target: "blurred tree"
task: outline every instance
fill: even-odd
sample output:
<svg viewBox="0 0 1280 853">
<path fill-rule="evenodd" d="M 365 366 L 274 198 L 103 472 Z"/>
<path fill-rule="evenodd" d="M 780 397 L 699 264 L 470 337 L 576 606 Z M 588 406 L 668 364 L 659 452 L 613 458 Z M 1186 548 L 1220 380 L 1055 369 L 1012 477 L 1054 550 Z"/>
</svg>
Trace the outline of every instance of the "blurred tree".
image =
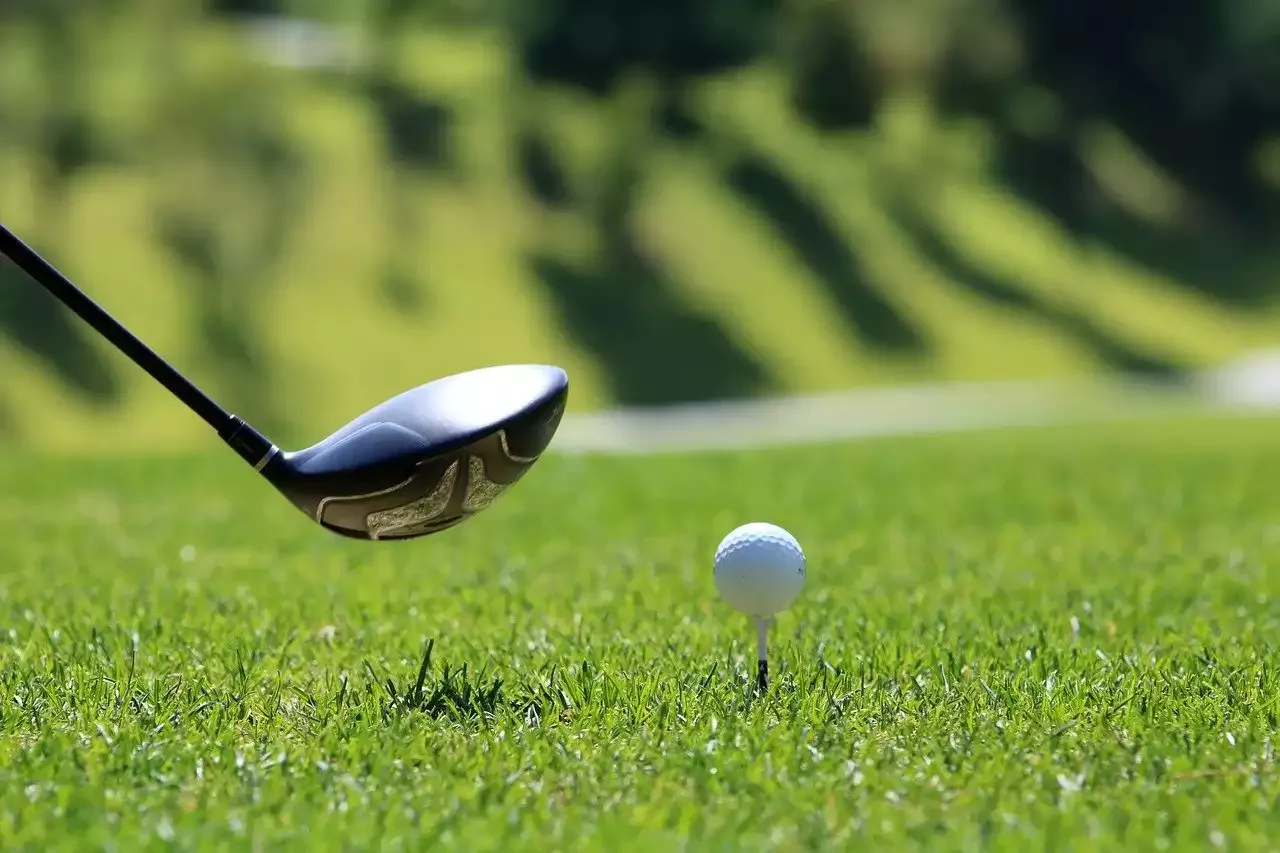
<svg viewBox="0 0 1280 853">
<path fill-rule="evenodd" d="M 516 152 L 517 166 L 523 178 L 526 190 L 535 201 L 550 209 L 566 209 L 572 207 L 575 200 L 569 177 L 565 167 L 558 156 L 549 134 L 535 123 L 532 118 L 527 118 L 516 128 L 513 144 Z"/>
<path fill-rule="evenodd" d="M 217 15 L 277 15 L 285 13 L 288 8 L 288 0 L 208 0 L 210 13 Z"/>
<path fill-rule="evenodd" d="M 873 64 L 856 30 L 848 4 L 837 0 L 819 0 L 802 6 L 796 13 L 793 27 L 795 34 L 786 50 L 787 63 L 791 70 L 790 95 L 792 105 L 802 118 L 821 131 L 864 130 L 869 127 L 881 93 Z"/>
<path fill-rule="evenodd" d="M 102 404 L 115 402 L 120 397 L 121 385 L 115 359 L 105 357 L 102 343 L 81 321 L 7 260 L 0 259 L 0 336 L 50 370 L 64 385 L 90 403 Z M 57 265 L 59 256 L 36 243 L 35 248 Z"/>
<path fill-rule="evenodd" d="M 1175 175 L 1193 193 L 1242 223 L 1267 208 L 1252 168 L 1253 152 L 1263 135 L 1280 128 L 1280 14 L 1266 14 L 1266 4 L 1190 0 L 1153 9 L 1094 0 L 1048 3 L 1020 1 L 1014 5 L 1027 38 L 1025 76 L 1057 93 L 1069 115 L 1099 117 L 1117 126 L 1162 168 Z"/>
<path fill-rule="evenodd" d="M 1280 187 L 1268 181 L 1260 162 L 1280 131 L 1280 6 L 1265 0 L 1189 0 L 1171 5 L 1117 4 L 1103 0 L 1010 0 L 1003 6 L 984 5 L 956 28 L 938 90 L 944 112 L 981 117 L 995 133 L 1001 175 L 1079 236 L 1101 241 L 1210 295 L 1233 302 L 1248 302 L 1279 293 L 1274 235 L 1280 222 Z"/>
<path fill-rule="evenodd" d="M 526 4 L 516 4 L 515 29 L 520 59 L 533 80 L 573 86 L 598 96 L 612 93 L 620 77 L 639 71 L 646 71 L 659 81 L 674 81 L 719 73 L 751 62 L 770 46 L 779 8 L 778 0 L 705 0 L 695 3 L 684 0 L 540 0 Z"/>
</svg>

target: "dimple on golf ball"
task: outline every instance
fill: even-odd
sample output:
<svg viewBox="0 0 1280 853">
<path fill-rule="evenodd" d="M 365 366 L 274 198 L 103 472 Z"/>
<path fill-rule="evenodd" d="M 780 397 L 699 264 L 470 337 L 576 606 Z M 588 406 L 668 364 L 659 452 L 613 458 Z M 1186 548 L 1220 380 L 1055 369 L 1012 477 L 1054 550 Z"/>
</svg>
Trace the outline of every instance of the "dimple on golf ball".
<svg viewBox="0 0 1280 853">
<path fill-rule="evenodd" d="M 738 527 L 725 536 L 715 552 L 714 573 L 716 586 L 721 596 L 734 608 L 748 615 L 764 620 L 788 608 L 803 589 L 806 575 L 806 557 L 796 538 L 780 526 L 762 522 L 753 522 Z"/>
</svg>

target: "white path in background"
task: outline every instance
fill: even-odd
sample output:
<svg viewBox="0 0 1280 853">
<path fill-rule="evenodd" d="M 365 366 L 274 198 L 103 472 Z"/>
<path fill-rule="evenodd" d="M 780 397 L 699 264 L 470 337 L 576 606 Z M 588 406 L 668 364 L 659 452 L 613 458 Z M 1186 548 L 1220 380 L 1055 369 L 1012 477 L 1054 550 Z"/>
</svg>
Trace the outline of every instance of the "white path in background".
<svg viewBox="0 0 1280 853">
<path fill-rule="evenodd" d="M 1280 350 L 1259 353 L 1228 367 L 1194 376 L 1176 389 L 1121 381 L 953 383 L 852 391 L 844 393 L 749 401 L 691 404 L 649 409 L 628 409 L 566 416 L 551 447 L 554 452 L 627 454 L 759 447 L 881 436 L 1165 416 L 1174 413 L 1212 413 L 1244 416 L 1280 412 Z"/>
</svg>

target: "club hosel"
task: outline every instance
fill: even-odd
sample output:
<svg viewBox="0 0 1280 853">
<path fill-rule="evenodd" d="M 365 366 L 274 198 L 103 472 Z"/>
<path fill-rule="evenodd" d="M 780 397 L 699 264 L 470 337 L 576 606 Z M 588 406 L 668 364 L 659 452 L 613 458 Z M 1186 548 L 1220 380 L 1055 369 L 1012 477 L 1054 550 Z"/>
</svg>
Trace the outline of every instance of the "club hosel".
<svg viewBox="0 0 1280 853">
<path fill-rule="evenodd" d="M 220 431 L 220 438 L 256 471 L 261 471 L 278 451 L 273 442 L 237 416 L 232 414 L 225 429 Z"/>
</svg>

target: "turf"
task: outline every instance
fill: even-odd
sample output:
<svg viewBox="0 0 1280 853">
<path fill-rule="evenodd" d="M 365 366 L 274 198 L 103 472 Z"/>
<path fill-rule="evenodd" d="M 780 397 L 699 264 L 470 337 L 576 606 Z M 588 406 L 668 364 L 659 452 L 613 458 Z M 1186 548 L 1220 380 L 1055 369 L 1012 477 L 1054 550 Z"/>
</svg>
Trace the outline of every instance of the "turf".
<svg viewBox="0 0 1280 853">
<path fill-rule="evenodd" d="M 423 849 L 790 849 L 867 844 L 873 849 L 1252 849 L 1280 834 L 1272 745 L 1277 730 L 1280 524 L 1276 422 L 1200 422 L 886 440 L 845 446 L 638 459 L 551 456 L 485 515 L 438 538 L 388 545 L 353 544 L 321 533 L 229 458 L 3 458 L 0 515 L 0 844 L 6 849 Z M 763 698 L 752 695 L 752 638 L 746 622 L 715 599 L 708 558 L 721 534 L 749 518 L 787 525 L 809 551 L 809 587 L 775 630 L 776 682 Z"/>
</svg>

